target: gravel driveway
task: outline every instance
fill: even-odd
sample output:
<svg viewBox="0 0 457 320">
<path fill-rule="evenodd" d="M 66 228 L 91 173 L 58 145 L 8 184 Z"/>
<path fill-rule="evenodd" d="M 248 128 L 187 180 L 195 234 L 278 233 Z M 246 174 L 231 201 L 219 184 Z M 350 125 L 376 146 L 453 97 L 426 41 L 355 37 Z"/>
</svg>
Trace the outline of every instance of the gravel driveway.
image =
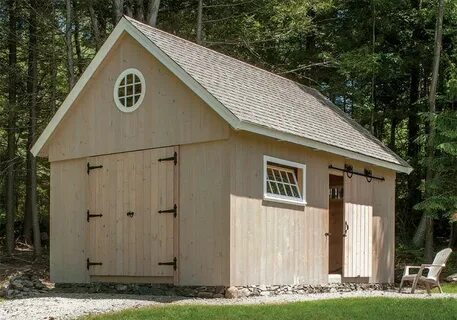
<svg viewBox="0 0 457 320">
<path fill-rule="evenodd" d="M 281 303 L 327 299 L 362 297 L 380 297 L 413 298 L 427 299 L 432 298 L 453 298 L 457 299 L 457 294 L 433 294 L 431 297 L 425 294 L 399 294 L 394 292 L 373 291 L 369 292 L 359 292 L 337 293 L 294 295 L 285 295 L 269 297 L 258 297 L 242 298 L 233 300 L 225 299 L 202 299 L 178 297 L 163 297 L 151 296 L 131 295 L 83 294 L 58 294 L 32 298 L 0 301 L 0 319 L 18 319 L 22 320 L 41 319 L 74 319 L 85 315 L 117 311 L 128 308 L 134 308 L 146 306 L 183 305 L 195 304 L 212 305 L 257 304 Z"/>
</svg>

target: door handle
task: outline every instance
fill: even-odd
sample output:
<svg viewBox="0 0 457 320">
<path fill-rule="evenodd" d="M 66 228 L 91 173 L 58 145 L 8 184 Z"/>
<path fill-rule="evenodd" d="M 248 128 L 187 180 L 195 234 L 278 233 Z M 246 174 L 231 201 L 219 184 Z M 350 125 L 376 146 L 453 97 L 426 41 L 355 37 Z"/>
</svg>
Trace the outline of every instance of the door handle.
<svg viewBox="0 0 457 320">
<path fill-rule="evenodd" d="M 129 218 L 133 217 L 134 213 L 135 212 L 130 211 L 128 213 L 127 211 L 127 216 L 131 217 Z"/>
<path fill-rule="evenodd" d="M 328 232 L 327 231 L 324 235 L 327 237 L 331 236 L 332 234 Z"/>
<path fill-rule="evenodd" d="M 343 234 L 343 237 L 346 237 L 347 235 L 348 229 L 349 231 L 349 226 L 346 220 L 345 222 L 345 226 Z"/>
</svg>

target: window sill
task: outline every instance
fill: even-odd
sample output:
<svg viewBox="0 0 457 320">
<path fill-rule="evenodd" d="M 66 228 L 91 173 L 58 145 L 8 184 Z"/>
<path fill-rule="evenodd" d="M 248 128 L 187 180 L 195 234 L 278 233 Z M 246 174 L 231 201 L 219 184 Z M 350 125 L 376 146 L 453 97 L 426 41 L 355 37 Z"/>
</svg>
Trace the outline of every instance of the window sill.
<svg viewBox="0 0 457 320">
<path fill-rule="evenodd" d="M 286 199 L 272 196 L 266 195 L 264 195 L 263 200 L 268 201 L 281 203 L 294 205 L 301 206 L 306 206 L 307 204 L 305 200 L 300 200 Z"/>
</svg>

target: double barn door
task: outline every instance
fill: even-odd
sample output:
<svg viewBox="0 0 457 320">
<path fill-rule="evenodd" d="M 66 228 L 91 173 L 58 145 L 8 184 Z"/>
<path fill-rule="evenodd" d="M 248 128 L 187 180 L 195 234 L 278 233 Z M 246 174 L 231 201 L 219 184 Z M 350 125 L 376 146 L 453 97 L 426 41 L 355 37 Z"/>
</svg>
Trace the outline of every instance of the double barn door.
<svg viewBox="0 0 457 320">
<path fill-rule="evenodd" d="M 344 179 L 344 224 L 343 229 L 344 238 L 343 251 L 343 277 L 370 277 L 372 274 L 372 239 L 373 193 L 373 188 L 374 182 L 368 182 L 365 177 L 354 175 L 349 179 L 345 174 Z"/>
<path fill-rule="evenodd" d="M 88 191 L 88 208 L 89 242 L 88 267 L 90 275 L 103 276 L 174 276 L 174 219 L 176 209 L 175 204 L 175 182 L 176 162 L 172 159 L 176 156 L 174 147 L 164 148 L 94 157 L 88 159 L 89 186 Z"/>
</svg>

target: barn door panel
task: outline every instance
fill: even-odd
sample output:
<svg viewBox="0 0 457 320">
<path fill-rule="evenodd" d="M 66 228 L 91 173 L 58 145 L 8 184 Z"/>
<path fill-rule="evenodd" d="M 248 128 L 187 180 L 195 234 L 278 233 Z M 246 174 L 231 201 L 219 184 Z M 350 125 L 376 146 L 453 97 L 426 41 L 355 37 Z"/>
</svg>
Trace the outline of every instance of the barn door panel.
<svg viewBox="0 0 457 320">
<path fill-rule="evenodd" d="M 173 213 L 161 214 L 159 210 L 174 208 L 174 174 L 175 170 L 173 161 L 158 161 L 162 158 L 173 155 L 174 148 L 164 148 L 89 158 L 90 163 L 102 167 L 89 173 L 89 204 L 90 210 L 102 214 L 102 217 L 90 219 L 89 236 L 89 257 L 92 262 L 98 262 L 103 264 L 90 266 L 89 270 L 91 275 L 129 276 L 172 276 L 174 272 L 173 266 L 165 265 L 159 265 L 159 262 L 172 262 L 174 257 L 173 252 L 173 230 L 174 218 Z"/>
<path fill-rule="evenodd" d="M 344 181 L 344 214 L 345 218 L 344 225 L 344 258 L 343 277 L 370 277 L 372 272 L 372 226 L 373 204 L 373 184 L 368 182 L 365 177 L 353 175 L 351 179 L 345 176 Z"/>
</svg>

